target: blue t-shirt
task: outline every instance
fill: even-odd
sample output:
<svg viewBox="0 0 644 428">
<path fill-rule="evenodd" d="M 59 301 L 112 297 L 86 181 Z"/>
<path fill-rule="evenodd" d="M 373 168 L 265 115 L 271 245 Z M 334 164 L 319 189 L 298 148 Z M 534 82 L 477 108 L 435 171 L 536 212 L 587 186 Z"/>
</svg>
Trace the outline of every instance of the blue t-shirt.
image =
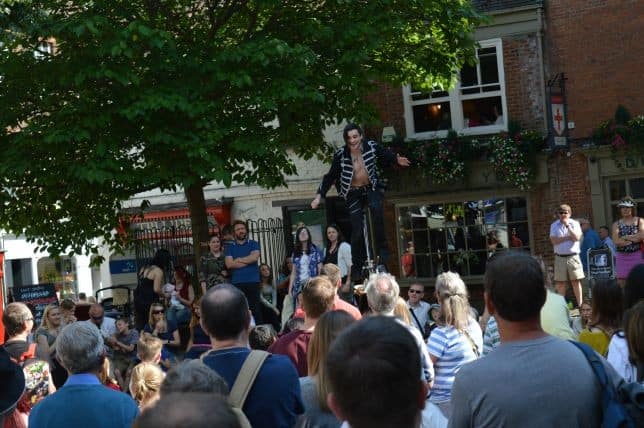
<svg viewBox="0 0 644 428">
<path fill-rule="evenodd" d="M 255 283 L 259 285 L 260 279 L 259 267 L 257 263 L 254 263 L 241 268 L 231 269 L 232 273 L 231 280 L 233 284 Z M 235 241 L 234 244 L 225 246 L 225 256 L 235 258 L 245 257 L 251 254 L 252 251 L 260 251 L 259 242 L 252 240 L 247 240 L 242 245 Z"/>
<path fill-rule="evenodd" d="M 588 229 L 583 235 L 583 240 L 581 244 L 580 251 L 580 256 L 582 263 L 584 272 L 588 273 L 588 263 L 587 254 L 588 250 L 593 249 L 599 248 L 603 246 L 603 242 L 596 231 L 592 229 Z"/>
<path fill-rule="evenodd" d="M 292 363 L 287 357 L 280 355 L 270 355 L 264 362 L 250 390 L 242 410 L 254 428 L 291 427 L 295 425 L 297 415 L 302 414 L 304 411 L 298 375 Z M 203 358 L 203 362 L 225 379 L 230 388 L 234 385 L 243 363 L 249 354 L 251 349 L 239 347 L 212 351 Z"/>
<path fill-rule="evenodd" d="M 95 427 L 100 428 L 130 428 L 139 412 L 137 405 L 130 396 L 122 392 L 115 391 L 101 384 L 96 376 L 91 374 L 78 374 L 70 376 L 63 387 L 37 404 L 32 410 L 29 416 L 29 426 L 39 428 Z"/>
</svg>

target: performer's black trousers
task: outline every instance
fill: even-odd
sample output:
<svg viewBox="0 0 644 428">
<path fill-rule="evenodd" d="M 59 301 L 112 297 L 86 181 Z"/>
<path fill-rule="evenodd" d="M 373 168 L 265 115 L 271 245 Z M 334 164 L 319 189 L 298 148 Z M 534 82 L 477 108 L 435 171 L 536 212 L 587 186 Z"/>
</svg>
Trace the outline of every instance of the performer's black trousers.
<svg viewBox="0 0 644 428">
<path fill-rule="evenodd" d="M 370 186 L 349 189 L 346 199 L 347 207 L 350 215 L 351 225 L 351 241 L 352 261 L 353 265 L 352 270 L 352 279 L 357 279 L 362 278 L 362 269 L 366 259 L 366 253 L 363 230 L 363 217 L 365 205 L 369 207 L 371 214 L 374 236 L 375 234 L 375 248 L 377 248 L 380 264 L 386 263 L 388 258 L 388 253 L 384 230 L 383 199 L 383 192 L 378 190 L 373 190 Z"/>
</svg>

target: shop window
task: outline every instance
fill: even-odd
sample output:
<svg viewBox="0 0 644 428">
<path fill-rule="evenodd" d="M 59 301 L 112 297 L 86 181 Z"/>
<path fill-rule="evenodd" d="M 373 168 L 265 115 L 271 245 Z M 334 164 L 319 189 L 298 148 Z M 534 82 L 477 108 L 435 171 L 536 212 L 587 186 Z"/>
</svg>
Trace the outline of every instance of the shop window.
<svg viewBox="0 0 644 428">
<path fill-rule="evenodd" d="M 441 203 L 429 203 L 397 207 L 398 215 L 400 248 L 404 249 L 400 257 L 403 274 L 409 277 L 434 277 L 445 271 L 455 271 L 464 276 L 484 275 L 486 261 L 493 252 L 511 248 L 530 251 L 529 222 L 526 197 L 508 197 Z"/>
<path fill-rule="evenodd" d="M 61 298 L 75 296 L 77 292 L 77 287 L 76 264 L 74 259 L 65 256 L 60 258 L 52 258 L 48 257 L 39 259 L 37 263 L 38 283 L 50 283 L 56 285 L 56 291 L 61 293 Z"/>
<path fill-rule="evenodd" d="M 407 137 L 418 139 L 444 137 L 449 129 L 453 129 L 462 134 L 471 135 L 489 134 L 507 130 L 507 110 L 505 96 L 502 43 L 500 39 L 481 42 L 476 54 L 478 61 L 474 66 L 466 65 L 460 70 L 456 87 L 448 91 L 437 88 L 430 93 L 421 91 L 411 86 L 404 86 L 403 91 Z"/>
</svg>

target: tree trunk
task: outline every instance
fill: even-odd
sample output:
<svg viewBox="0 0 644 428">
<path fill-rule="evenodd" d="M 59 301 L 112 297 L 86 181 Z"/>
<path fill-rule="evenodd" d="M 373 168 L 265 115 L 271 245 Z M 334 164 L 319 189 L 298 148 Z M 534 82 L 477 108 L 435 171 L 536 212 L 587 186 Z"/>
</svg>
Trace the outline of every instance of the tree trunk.
<svg viewBox="0 0 644 428">
<path fill-rule="evenodd" d="M 209 233 L 203 185 L 200 180 L 196 180 L 193 184 L 184 187 L 184 192 L 186 197 L 190 215 L 192 231 L 194 254 L 195 268 L 199 269 L 200 258 L 201 254 L 207 251 L 207 245 L 209 238 Z M 197 281 L 193 281 L 196 293 L 201 293 Z"/>
</svg>

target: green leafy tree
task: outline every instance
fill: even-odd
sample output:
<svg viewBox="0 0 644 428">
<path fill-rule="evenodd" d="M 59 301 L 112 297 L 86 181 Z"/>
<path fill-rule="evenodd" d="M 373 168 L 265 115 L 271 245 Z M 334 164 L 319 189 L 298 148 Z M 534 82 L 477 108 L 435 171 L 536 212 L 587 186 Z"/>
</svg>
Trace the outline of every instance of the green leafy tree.
<svg viewBox="0 0 644 428">
<path fill-rule="evenodd" d="M 122 203 L 135 194 L 152 189 L 184 189 L 189 204 L 196 242 L 207 239 L 203 186 L 209 182 L 258 184 L 268 189 L 285 184 L 285 175 L 296 172 L 290 157 L 293 153 L 307 158 L 326 154 L 321 129 L 344 118 L 370 123 L 375 119 L 375 110 L 363 99 L 379 82 L 408 83 L 427 89 L 436 84 L 449 85 L 462 63 L 475 61 L 471 32 L 482 19 L 467 0 L 337 0 L 333 1 L 223 0 L 104 0 L 82 1 L 54 0 L 12 1 L 0 2 L 1 51 L 0 56 L 0 125 L 3 129 L 0 168 L 1 227 L 36 241 L 40 248 L 57 255 L 69 248 L 71 253 L 95 253 L 102 240 L 116 249 L 122 244 L 112 232 L 123 214 Z M 42 43 L 52 41 L 55 50 L 46 53 Z"/>
</svg>

